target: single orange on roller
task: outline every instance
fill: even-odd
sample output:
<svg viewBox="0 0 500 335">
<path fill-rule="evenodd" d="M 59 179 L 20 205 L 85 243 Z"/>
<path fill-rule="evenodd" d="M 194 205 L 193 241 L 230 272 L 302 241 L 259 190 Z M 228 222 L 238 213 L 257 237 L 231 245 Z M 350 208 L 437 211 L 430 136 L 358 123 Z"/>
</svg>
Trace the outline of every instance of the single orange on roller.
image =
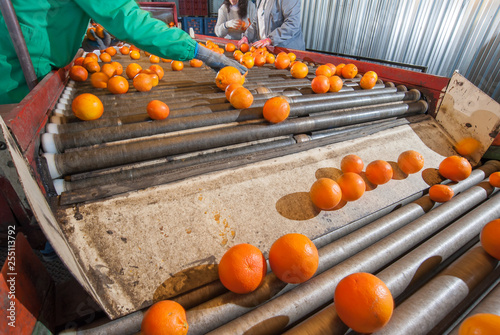
<svg viewBox="0 0 500 335">
<path fill-rule="evenodd" d="M 315 206 L 322 210 L 331 210 L 337 206 L 342 198 L 342 192 L 340 187 L 337 182 L 329 178 L 320 178 L 311 185 L 310 191 L 310 196 L 312 201 Z"/>
<path fill-rule="evenodd" d="M 189 63 L 191 67 L 193 67 L 197 68 L 202 66 L 203 64 L 204 63 L 200 60 L 196 59 L 191 59 Z"/>
<path fill-rule="evenodd" d="M 280 69 L 287 69 L 289 66 L 291 62 L 290 63 L 290 59 L 286 53 L 282 53 L 284 54 L 278 54 L 278 55 L 275 60 L 274 64 L 275 68 Z"/>
<path fill-rule="evenodd" d="M 169 115 L 169 109 L 168 105 L 163 102 L 159 100 L 153 100 L 148 103 L 147 108 L 147 112 L 150 118 L 154 120 L 162 120 L 168 117 Z"/>
<path fill-rule="evenodd" d="M 432 201 L 439 202 L 441 203 L 446 202 L 452 199 L 454 195 L 454 192 L 449 186 L 441 184 L 437 184 L 432 186 L 429 188 L 429 197 Z"/>
<path fill-rule="evenodd" d="M 215 80 L 216 85 L 222 90 L 226 90 L 224 89 L 229 85 L 233 83 L 238 83 L 242 85 L 244 84 L 245 79 L 243 75 L 239 72 L 239 70 L 234 67 L 230 66 L 229 66 L 222 68 L 217 74 Z"/>
<path fill-rule="evenodd" d="M 93 87 L 98 88 L 107 88 L 107 83 L 109 79 L 109 76 L 103 72 L 96 72 L 91 75 L 90 80 Z"/>
<path fill-rule="evenodd" d="M 342 199 L 346 201 L 354 201 L 359 199 L 364 193 L 366 189 L 366 185 L 363 178 L 359 174 L 352 172 L 346 172 L 340 176 L 337 180 L 337 182 L 341 189 L 342 193 Z"/>
<path fill-rule="evenodd" d="M 366 177 L 370 182 L 376 185 L 380 185 L 384 184 L 388 182 L 392 179 L 393 174 L 393 170 L 390 164 L 383 160 L 377 160 L 368 164 L 365 171 Z"/>
<path fill-rule="evenodd" d="M 88 72 L 83 66 L 77 65 L 75 65 L 71 67 L 69 75 L 72 80 L 77 81 L 85 81 L 88 77 Z"/>
<path fill-rule="evenodd" d="M 303 283 L 312 277 L 317 271 L 319 260 L 318 250 L 314 244 L 308 237 L 302 234 L 292 233 L 281 236 L 275 241 L 271 247 L 269 253 L 269 263 L 272 271 L 279 279 L 286 283 L 295 284 Z"/>
<path fill-rule="evenodd" d="M 338 92 L 342 89 L 343 85 L 343 81 L 339 76 L 335 75 L 334 75 L 329 78 L 330 87 L 329 90 L 331 92 Z"/>
<path fill-rule="evenodd" d="M 234 52 L 236 50 L 236 46 L 232 43 L 227 43 L 225 46 L 225 50 L 228 52 Z"/>
<path fill-rule="evenodd" d="M 149 69 L 153 71 L 158 75 L 158 79 L 160 80 L 162 79 L 164 75 L 164 71 L 162 67 L 161 66 L 157 64 L 154 64 L 150 66 Z"/>
<path fill-rule="evenodd" d="M 232 106 L 237 109 L 242 109 L 249 108 L 252 104 L 254 99 L 252 94 L 249 90 L 242 86 L 238 87 L 231 92 L 229 101 Z"/>
<path fill-rule="evenodd" d="M 495 314 L 487 313 L 478 313 L 466 318 L 461 324 L 459 328 L 458 335 L 496 335 L 499 333 L 500 325 L 500 316 Z"/>
<path fill-rule="evenodd" d="M 96 96 L 92 94 L 88 93 L 83 93 L 74 98 L 72 105 L 72 110 L 75 116 L 80 119 L 86 121 L 95 120 L 101 117 L 104 109 L 101 100 Z"/>
<path fill-rule="evenodd" d="M 172 61 L 171 66 L 172 70 L 176 71 L 180 71 L 183 70 L 184 66 L 184 63 L 181 61 Z"/>
<path fill-rule="evenodd" d="M 225 94 L 226 98 L 229 102 L 230 99 L 230 96 L 233 91 L 237 88 L 243 86 L 239 83 L 233 83 L 229 85 L 228 85 L 225 90 Z"/>
<path fill-rule="evenodd" d="M 355 77 L 357 75 L 358 71 L 357 67 L 353 64 L 346 64 L 342 69 L 342 76 L 347 79 L 351 79 Z"/>
<path fill-rule="evenodd" d="M 382 280 L 372 274 L 360 272 L 349 275 L 341 280 L 336 287 L 334 295 L 334 302 L 337 313 L 340 318 L 345 324 L 356 332 L 365 333 L 373 333 L 383 328 L 389 321 L 392 315 L 394 308 L 394 303 L 392 295 L 390 291 Z"/>
<path fill-rule="evenodd" d="M 142 92 L 149 91 L 152 89 L 153 85 L 153 81 L 152 76 L 146 73 L 138 73 L 133 79 L 133 85 L 137 90 Z"/>
<path fill-rule="evenodd" d="M 342 158 L 341 163 L 341 168 L 342 172 L 346 173 L 347 172 L 353 172 L 358 174 L 362 172 L 364 167 L 364 164 L 362 160 L 359 156 L 352 154 L 351 154 Z"/>
<path fill-rule="evenodd" d="M 480 237 L 480 241 L 482 245 L 484 250 L 490 255 L 500 261 L 500 218 L 495 220 L 491 221 L 485 225 L 481 231 Z"/>
<path fill-rule="evenodd" d="M 129 88 L 129 85 L 128 80 L 121 76 L 113 76 L 108 80 L 107 87 L 109 91 L 113 94 L 123 94 L 127 92 Z"/>
<path fill-rule="evenodd" d="M 307 65 L 301 62 L 297 61 L 291 67 L 290 72 L 293 78 L 301 79 L 306 77 L 308 73 L 309 70 Z"/>
<path fill-rule="evenodd" d="M 235 293 L 242 294 L 250 293 L 259 287 L 263 281 L 267 272 L 267 267 L 266 260 L 260 250 L 256 247 L 250 244 L 242 243 L 234 246 L 227 250 L 219 262 L 218 269 L 219 278 L 222 284 L 229 290 Z"/>
<path fill-rule="evenodd" d="M 149 308 L 144 314 L 141 326 L 141 335 L 156 335 L 160 334 L 164 335 L 171 334 L 183 335 L 187 334 L 189 326 L 187 322 L 185 309 L 177 302 L 169 300 L 164 300 L 156 303 Z"/>
<path fill-rule="evenodd" d="M 129 79 L 133 79 L 142 69 L 142 68 L 139 64 L 135 63 L 130 63 L 126 68 L 125 72 L 127 76 Z"/>
<path fill-rule="evenodd" d="M 500 171 L 499 171 L 492 173 L 489 177 L 489 183 L 494 187 L 500 188 Z"/>
<path fill-rule="evenodd" d="M 317 94 L 325 93 L 329 91 L 330 85 L 329 78 L 323 75 L 319 75 L 314 78 L 311 82 L 311 87 L 314 93 L 319 93 Z"/>
<path fill-rule="evenodd" d="M 316 69 L 315 74 L 316 76 L 321 75 L 323 75 L 327 77 L 331 77 L 334 74 L 331 67 L 327 65 L 321 65 Z"/>
<path fill-rule="evenodd" d="M 456 182 L 463 180 L 469 177 L 472 171 L 472 168 L 469 162 L 466 158 L 458 156 L 451 156 L 446 158 L 440 163 L 439 168 L 439 174 L 445 178 L 449 179 Z"/>
<path fill-rule="evenodd" d="M 372 89 L 376 84 L 378 79 L 378 75 L 373 71 L 367 71 L 362 77 L 360 81 L 359 86 L 363 89 Z"/>
<path fill-rule="evenodd" d="M 263 117 L 268 121 L 272 123 L 278 123 L 283 121 L 287 119 L 290 113 L 290 106 L 288 102 L 285 97 L 279 96 L 268 99 L 264 105 L 263 110 Z"/>
<path fill-rule="evenodd" d="M 421 154 L 414 150 L 407 150 L 399 155 L 397 163 L 399 168 L 406 174 L 411 174 L 415 173 L 419 171 L 423 168 L 424 164 L 424 159 Z"/>
</svg>

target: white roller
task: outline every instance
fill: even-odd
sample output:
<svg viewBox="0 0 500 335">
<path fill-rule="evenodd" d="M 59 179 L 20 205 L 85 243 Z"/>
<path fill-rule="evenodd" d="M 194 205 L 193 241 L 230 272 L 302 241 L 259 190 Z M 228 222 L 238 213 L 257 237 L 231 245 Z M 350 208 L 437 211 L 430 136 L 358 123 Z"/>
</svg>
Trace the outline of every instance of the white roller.
<svg viewBox="0 0 500 335">
<path fill-rule="evenodd" d="M 60 195 L 65 191 L 66 191 L 66 187 L 65 186 L 66 182 L 62 179 L 54 179 L 53 182 L 54 187 L 57 194 Z"/>
<path fill-rule="evenodd" d="M 61 119 L 61 117 L 60 116 L 52 115 L 50 118 L 50 123 L 57 124 L 62 124 Z"/>
<path fill-rule="evenodd" d="M 48 133 L 55 134 L 59 134 L 58 125 L 59 124 L 53 123 L 48 123 L 46 126 L 46 132 Z"/>
<path fill-rule="evenodd" d="M 70 99 L 64 97 L 60 97 L 59 102 L 60 103 L 68 104 L 70 103 Z"/>
<path fill-rule="evenodd" d="M 55 154 L 51 153 L 44 153 L 43 156 L 46 160 L 50 175 L 52 179 L 55 179 L 61 176 L 61 174 L 58 170 L 56 166 L 55 159 Z"/>
<path fill-rule="evenodd" d="M 43 150 L 46 153 L 58 153 L 55 143 L 54 138 L 54 134 L 50 133 L 43 133 L 41 137 L 41 142 Z"/>
</svg>

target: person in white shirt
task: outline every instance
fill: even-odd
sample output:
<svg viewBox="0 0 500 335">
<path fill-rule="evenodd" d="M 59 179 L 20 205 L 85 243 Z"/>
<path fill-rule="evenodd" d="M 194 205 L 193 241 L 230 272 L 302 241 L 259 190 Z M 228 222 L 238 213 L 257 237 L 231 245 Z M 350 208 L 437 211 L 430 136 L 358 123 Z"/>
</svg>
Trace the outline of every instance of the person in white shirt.
<svg viewBox="0 0 500 335">
<path fill-rule="evenodd" d="M 256 11 L 255 4 L 249 0 L 225 0 L 219 9 L 217 22 L 215 28 L 215 34 L 219 37 L 236 40 L 240 40 L 243 34 L 255 17 Z"/>
<path fill-rule="evenodd" d="M 244 43 L 251 42 L 254 47 L 262 47 L 270 45 L 299 50 L 305 50 L 305 43 L 302 32 L 301 25 L 301 0 L 256 0 L 257 14 L 256 18 L 244 33 L 242 38 L 238 43 L 238 48 Z"/>
</svg>

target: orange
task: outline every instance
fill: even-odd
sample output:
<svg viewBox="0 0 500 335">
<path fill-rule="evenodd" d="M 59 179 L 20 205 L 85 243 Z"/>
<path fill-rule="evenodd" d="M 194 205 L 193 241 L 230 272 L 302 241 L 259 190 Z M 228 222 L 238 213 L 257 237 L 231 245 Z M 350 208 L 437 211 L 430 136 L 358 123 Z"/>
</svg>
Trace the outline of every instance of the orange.
<svg viewBox="0 0 500 335">
<path fill-rule="evenodd" d="M 308 69 L 309 70 L 307 65 L 301 62 L 295 62 L 291 67 L 290 72 L 293 78 L 301 79 L 306 77 L 308 73 Z"/>
<path fill-rule="evenodd" d="M 189 327 L 186 318 L 186 313 L 183 307 L 177 302 L 169 300 L 165 300 L 157 302 L 153 305 L 145 312 L 141 325 L 141 335 L 168 335 L 172 334 L 183 335 L 187 334 Z"/>
<path fill-rule="evenodd" d="M 191 59 L 189 63 L 191 67 L 193 67 L 197 68 L 202 66 L 203 64 L 204 63 L 200 60 L 196 59 Z"/>
<path fill-rule="evenodd" d="M 171 64 L 171 66 L 172 70 L 176 71 L 180 71 L 183 70 L 184 66 L 184 63 L 181 61 L 173 61 Z"/>
<path fill-rule="evenodd" d="M 147 112 L 150 118 L 154 120 L 161 120 L 167 118 L 169 115 L 169 109 L 168 105 L 163 102 L 159 100 L 153 100 L 148 103 L 147 108 Z"/>
<path fill-rule="evenodd" d="M 111 55 L 105 52 L 100 54 L 99 59 L 103 62 L 111 62 Z"/>
<path fill-rule="evenodd" d="M 150 63 L 154 63 L 155 64 L 160 62 L 160 57 L 159 57 L 155 55 L 150 55 L 149 57 Z"/>
<path fill-rule="evenodd" d="M 419 171 L 423 168 L 424 164 L 424 159 L 421 154 L 414 150 L 409 150 L 404 152 L 399 155 L 397 163 L 400 169 L 406 174 L 411 174 L 415 173 Z"/>
<path fill-rule="evenodd" d="M 117 52 L 115 48 L 111 46 L 105 49 L 106 53 L 107 53 L 111 56 L 117 55 L 116 54 Z"/>
<path fill-rule="evenodd" d="M 236 46 L 232 43 L 227 43 L 225 46 L 225 50 L 228 52 L 234 52 L 236 50 Z"/>
<path fill-rule="evenodd" d="M 132 50 L 129 54 L 129 55 L 131 59 L 136 60 L 140 59 L 141 55 L 140 57 L 140 51 L 136 50 Z"/>
<path fill-rule="evenodd" d="M 466 318 L 461 324 L 458 331 L 458 335 L 498 335 L 500 327 L 500 316 L 498 315 L 487 313 L 479 313 Z"/>
<path fill-rule="evenodd" d="M 85 81 L 88 77 L 88 71 L 83 67 L 79 65 L 75 65 L 71 67 L 69 75 L 72 80 L 77 81 Z"/>
<path fill-rule="evenodd" d="M 129 84 L 127 80 L 124 77 L 120 76 L 113 76 L 108 80 L 107 87 L 110 92 L 114 94 L 123 94 L 127 92 L 129 88 Z"/>
<path fill-rule="evenodd" d="M 321 65 L 316 69 L 315 74 L 316 76 L 321 75 L 323 75 L 327 77 L 331 77 L 333 74 L 331 67 L 327 65 Z"/>
<path fill-rule="evenodd" d="M 466 179 L 471 174 L 472 168 L 468 160 L 462 157 L 456 156 L 451 156 L 446 158 L 440 163 L 439 168 L 439 174 L 445 178 L 449 179 L 456 182 Z"/>
<path fill-rule="evenodd" d="M 229 85 L 228 85 L 225 90 L 225 94 L 226 98 L 229 102 L 230 99 L 230 96 L 233 91 L 237 88 L 243 86 L 239 83 L 233 83 Z"/>
<path fill-rule="evenodd" d="M 240 47 L 240 49 L 243 53 L 248 52 L 250 48 L 248 44 L 247 43 L 243 43 Z"/>
<path fill-rule="evenodd" d="M 332 71 L 332 75 L 335 75 L 336 73 L 336 66 L 334 65 L 335 64 L 329 63 L 324 64 L 330 67 Z"/>
<path fill-rule="evenodd" d="M 72 105 L 72 110 L 75 116 L 80 119 L 86 121 L 91 120 L 95 120 L 101 117 L 103 113 L 104 108 L 102 103 L 98 97 L 92 94 L 88 93 L 83 93 L 74 98 Z"/>
<path fill-rule="evenodd" d="M 261 54 L 256 54 L 254 58 L 254 63 L 255 65 L 260 67 L 266 64 L 266 59 L 265 55 Z"/>
<path fill-rule="evenodd" d="M 239 50 L 235 50 L 233 54 L 233 56 L 238 62 L 242 59 L 243 55 L 243 52 Z"/>
<path fill-rule="evenodd" d="M 372 162 L 367 165 L 365 173 L 366 173 L 366 177 L 372 184 L 379 185 L 384 184 L 390 181 L 393 175 L 393 170 L 390 164 L 383 160 L 377 160 Z"/>
<path fill-rule="evenodd" d="M 342 89 L 343 85 L 343 81 L 339 76 L 335 75 L 334 75 L 329 78 L 330 87 L 329 90 L 331 92 L 338 92 Z"/>
<path fill-rule="evenodd" d="M 329 78 L 323 75 L 319 75 L 314 78 L 311 82 L 311 87 L 314 93 L 327 93 L 330 87 Z"/>
<path fill-rule="evenodd" d="M 75 59 L 74 64 L 74 65 L 78 65 L 82 66 L 83 64 L 83 62 L 85 58 L 83 57 L 79 57 Z"/>
<path fill-rule="evenodd" d="M 140 51 L 140 49 L 134 45 L 131 45 L 130 47 L 130 51 Z"/>
<path fill-rule="evenodd" d="M 144 91 L 149 91 L 152 89 L 153 85 L 153 81 L 152 77 L 148 74 L 144 73 L 138 73 L 133 79 L 133 86 L 139 91 L 146 92 Z"/>
<path fill-rule="evenodd" d="M 357 67 L 353 64 L 346 64 L 342 69 L 342 76 L 347 79 L 351 79 L 355 77 L 357 75 L 358 71 Z"/>
<path fill-rule="evenodd" d="M 218 269 L 219 278 L 222 284 L 229 290 L 235 293 L 242 294 L 250 293 L 259 287 L 263 281 L 267 272 L 267 266 L 266 261 L 261 251 L 256 247 L 250 244 L 242 243 L 234 246 L 227 250 L 219 262 Z"/>
<path fill-rule="evenodd" d="M 90 52 L 86 54 L 85 58 L 90 58 L 96 61 L 98 61 L 98 57 L 95 53 L 91 52 Z M 85 59 L 84 62 L 85 64 Z"/>
<path fill-rule="evenodd" d="M 491 221 L 485 225 L 481 231 L 480 240 L 484 250 L 490 255 L 496 259 L 500 260 L 500 218 L 495 220 Z"/>
<path fill-rule="evenodd" d="M 89 40 L 95 41 L 95 39 L 91 32 L 93 30 L 95 33 L 95 28 L 91 27 L 92 28 L 88 28 L 87 31 L 86 35 Z"/>
<path fill-rule="evenodd" d="M 357 174 L 361 173 L 364 167 L 364 164 L 362 160 L 359 156 L 352 154 L 351 154 L 342 158 L 341 163 L 341 169 L 343 173 L 352 172 Z"/>
<path fill-rule="evenodd" d="M 282 236 L 275 241 L 272 245 L 269 252 L 269 264 L 273 272 L 278 278 L 284 282 L 292 284 L 297 284 L 305 282 L 313 276 L 317 270 L 319 262 L 319 255 L 316 247 L 308 237 L 302 234 L 295 233 L 291 233 Z"/>
<path fill-rule="evenodd" d="M 360 81 L 359 86 L 363 89 L 372 89 L 375 85 L 376 84 L 378 79 L 378 75 L 373 71 L 367 71 L 362 77 Z"/>
<path fill-rule="evenodd" d="M 151 55 L 149 52 L 145 51 L 144 50 L 144 54 L 147 58 L 148 57 Z"/>
<path fill-rule="evenodd" d="M 286 98 L 281 96 L 279 96 L 268 99 L 264 105 L 263 110 L 263 117 L 268 121 L 272 123 L 278 123 L 283 121 L 287 119 L 289 115 L 290 111 L 290 106 Z"/>
<path fill-rule="evenodd" d="M 150 75 L 151 79 L 152 79 L 152 83 L 153 87 L 156 87 L 159 83 L 159 78 L 155 71 L 154 71 L 150 69 L 144 69 L 139 73 L 144 73 Z"/>
<path fill-rule="evenodd" d="M 431 186 L 429 190 L 429 196 L 432 201 L 438 202 L 442 203 L 451 200 L 454 195 L 454 192 L 449 186 L 440 184 L 436 184 L 436 185 Z"/>
<path fill-rule="evenodd" d="M 172 61 L 171 59 L 167 59 L 161 58 L 162 62 L 169 63 L 173 62 Z"/>
<path fill-rule="evenodd" d="M 284 69 L 288 68 L 291 62 L 290 63 L 290 59 L 286 53 L 280 53 L 276 58 L 274 64 L 275 68 L 280 69 Z"/>
<path fill-rule="evenodd" d="M 222 90 L 226 90 L 225 89 L 229 84 L 234 83 L 238 83 L 242 85 L 244 84 L 244 80 L 245 80 L 244 76 L 234 67 L 230 66 L 229 66 L 222 68 L 217 74 L 215 80 L 216 85 Z"/>
<path fill-rule="evenodd" d="M 296 56 L 294 53 L 291 52 L 286 55 L 289 57 L 289 58 L 291 62 L 295 61 L 297 57 Z"/>
<path fill-rule="evenodd" d="M 255 62 L 253 57 L 250 55 L 244 55 L 241 60 L 241 64 L 248 68 L 249 69 L 253 67 Z"/>
<path fill-rule="evenodd" d="M 112 76 L 116 74 L 116 67 L 114 66 L 110 63 L 107 63 L 103 65 L 101 69 L 101 72 L 105 73 L 107 75 L 111 78 Z"/>
<path fill-rule="evenodd" d="M 96 35 L 101 38 L 104 38 L 104 28 L 102 26 L 98 25 L 95 28 Z"/>
<path fill-rule="evenodd" d="M 346 172 L 339 177 L 337 181 L 338 185 L 339 185 L 342 192 L 342 199 L 346 201 L 354 201 L 359 199 L 365 193 L 366 185 L 363 179 L 359 174 L 352 172 Z"/>
<path fill-rule="evenodd" d="M 122 75 L 123 73 L 123 66 L 118 62 L 114 61 L 110 63 L 112 64 L 110 65 L 114 66 L 116 71 L 115 72 L 116 75 Z"/>
<path fill-rule="evenodd" d="M 500 172 L 493 172 L 489 177 L 489 183 L 494 187 L 500 188 Z"/>
<path fill-rule="evenodd" d="M 322 210 L 330 210 L 337 206 L 342 198 L 342 192 L 340 187 L 337 182 L 329 178 L 319 178 L 312 185 L 309 193 L 312 201 L 315 206 Z"/>
<path fill-rule="evenodd" d="M 477 140 L 473 138 L 469 137 L 467 137 L 457 142 L 455 146 L 456 152 L 463 156 L 469 156 L 479 151 L 481 147 L 481 143 Z"/>
<path fill-rule="evenodd" d="M 249 90 L 242 86 L 238 87 L 231 92 L 229 101 L 232 106 L 237 109 L 243 109 L 248 108 L 252 105 L 254 98 L 252 94 Z"/>
<path fill-rule="evenodd" d="M 150 70 L 154 71 L 157 75 L 159 80 L 161 80 L 162 79 L 164 75 L 164 71 L 162 67 L 160 65 L 154 64 L 149 67 Z"/>
<path fill-rule="evenodd" d="M 130 51 L 129 47 L 125 46 L 124 46 L 119 49 L 119 50 L 122 55 L 127 55 L 131 52 Z"/>
<path fill-rule="evenodd" d="M 334 297 L 334 302 L 337 313 L 341 320 L 350 328 L 357 332 L 364 333 L 373 333 L 383 328 L 388 322 L 392 315 L 394 307 L 394 301 L 391 293 L 383 281 L 371 274 L 367 273 L 354 273 L 342 279 L 338 284 L 335 290 Z"/>
<path fill-rule="evenodd" d="M 269 53 L 266 56 L 266 63 L 269 64 L 274 64 L 275 62 L 275 56 L 273 54 Z"/>
<path fill-rule="evenodd" d="M 90 80 L 93 87 L 98 88 L 107 88 L 107 83 L 109 79 L 109 76 L 103 72 L 96 72 L 91 75 Z"/>
<path fill-rule="evenodd" d="M 91 73 L 97 72 L 100 71 L 100 66 L 97 61 L 91 60 L 87 62 L 84 61 L 84 66 L 87 71 Z"/>
<path fill-rule="evenodd" d="M 130 63 L 126 68 L 125 73 L 126 71 L 126 74 L 129 79 L 133 79 L 142 69 L 142 68 L 139 64 L 135 63 Z"/>
<path fill-rule="evenodd" d="M 336 73 L 334 73 L 338 76 L 342 76 L 342 70 L 345 65 L 344 63 L 340 63 L 340 64 L 336 66 Z"/>
</svg>

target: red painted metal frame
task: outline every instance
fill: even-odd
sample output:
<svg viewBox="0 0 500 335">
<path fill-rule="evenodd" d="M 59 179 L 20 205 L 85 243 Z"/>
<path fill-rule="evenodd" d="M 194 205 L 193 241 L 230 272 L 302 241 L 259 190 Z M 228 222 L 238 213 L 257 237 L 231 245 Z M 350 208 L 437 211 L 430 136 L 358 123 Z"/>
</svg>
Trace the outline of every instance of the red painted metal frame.
<svg viewBox="0 0 500 335">
<path fill-rule="evenodd" d="M 321 64 L 330 63 L 337 65 L 341 63 L 347 64 L 352 63 L 358 67 L 359 72 L 375 71 L 382 80 L 404 85 L 410 88 L 418 89 L 425 97 L 429 105 L 429 114 L 435 116 L 440 98 L 448 86 L 449 78 L 399 68 L 368 62 L 314 52 L 303 51 L 271 46 L 267 48 L 272 52 L 276 54 L 283 51 L 288 53 L 292 52 L 296 54 L 297 58 L 302 60 Z M 216 37 L 203 35 L 195 35 L 196 39 L 202 41 L 210 40 L 219 44 L 236 43 L 237 41 Z"/>
<path fill-rule="evenodd" d="M 178 25 L 178 21 L 176 4 L 173 2 L 161 2 L 157 3 L 153 2 L 138 2 L 138 4 L 141 8 L 144 7 L 149 7 L 168 8 L 173 8 L 174 22 L 176 27 Z"/>
</svg>

